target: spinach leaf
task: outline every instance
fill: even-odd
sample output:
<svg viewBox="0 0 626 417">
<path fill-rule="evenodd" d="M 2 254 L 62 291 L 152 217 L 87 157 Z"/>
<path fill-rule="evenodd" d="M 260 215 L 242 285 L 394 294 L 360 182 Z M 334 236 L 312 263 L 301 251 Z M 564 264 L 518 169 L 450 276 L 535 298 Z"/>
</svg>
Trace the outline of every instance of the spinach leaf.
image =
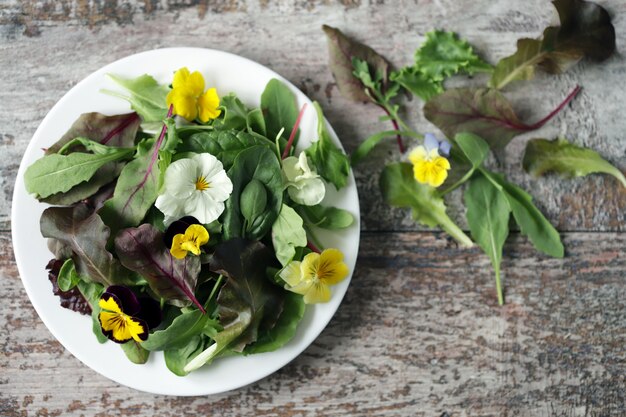
<svg viewBox="0 0 626 417">
<path fill-rule="evenodd" d="M 319 104 L 315 101 L 313 104 L 317 112 L 318 122 L 317 128 L 318 138 L 305 152 L 315 166 L 317 172 L 320 176 L 334 185 L 337 190 L 343 188 L 347 183 L 350 170 L 350 160 L 334 143 L 327 129 L 326 122 Z"/>
<path fill-rule="evenodd" d="M 102 155 L 83 153 L 78 152 L 67 155 L 51 154 L 39 159 L 28 167 L 24 175 L 25 185 L 28 192 L 36 195 L 37 198 L 44 198 L 59 193 L 65 193 L 77 185 L 92 178 L 98 170 L 106 164 L 129 157 L 135 150 L 122 148 L 108 154 Z"/>
<path fill-rule="evenodd" d="M 250 239 L 260 239 L 265 236 L 278 216 L 282 203 L 284 186 L 280 163 L 274 153 L 269 148 L 262 146 L 253 146 L 239 153 L 234 163 L 228 171 L 228 175 L 233 183 L 233 191 L 230 198 L 226 202 L 226 208 L 224 218 L 224 236 L 226 240 L 236 237 L 246 237 Z M 251 180 L 256 180 L 263 184 L 267 193 L 267 203 L 265 211 L 248 224 L 244 224 L 240 206 L 240 195 Z"/>
<path fill-rule="evenodd" d="M 340 208 L 325 206 L 320 204 L 312 206 L 296 206 L 296 210 L 306 223 L 308 226 L 314 226 L 325 229 L 335 230 L 347 228 L 353 224 L 354 218 L 351 213 Z"/>
<path fill-rule="evenodd" d="M 248 115 L 249 111 L 237 96 L 231 93 L 221 98 L 220 104 L 220 108 L 223 112 L 223 116 L 215 121 L 213 125 L 216 129 L 225 130 L 234 130 L 241 131 L 247 128 Z"/>
<path fill-rule="evenodd" d="M 482 168 L 481 173 L 503 192 L 508 202 L 516 222 L 519 226 L 522 234 L 527 235 L 536 249 L 548 255 L 559 258 L 564 257 L 564 249 L 559 234 L 555 229 L 532 202 L 532 197 L 522 189 L 515 185 L 506 181 L 503 176 L 492 173 Z"/>
<path fill-rule="evenodd" d="M 166 118 L 168 109 L 166 102 L 166 97 L 170 90 L 168 86 L 159 84 L 152 76 L 145 74 L 133 79 L 124 79 L 111 74 L 107 74 L 112 80 L 128 91 L 129 95 L 125 95 L 118 92 L 104 89 L 100 92 L 127 100 L 130 104 L 132 109 L 136 111 L 141 117 L 144 122 L 159 122 Z"/>
<path fill-rule="evenodd" d="M 295 336 L 298 324 L 304 316 L 305 308 L 305 304 L 301 295 L 289 292 L 284 294 L 284 307 L 282 312 L 273 328 L 267 331 L 260 333 L 257 341 L 244 349 L 244 354 L 250 354 L 274 351 L 283 346 Z"/>
<path fill-rule="evenodd" d="M 240 210 L 246 224 L 249 225 L 253 225 L 256 219 L 260 216 L 262 216 L 267 204 L 267 192 L 263 183 L 253 178 L 244 188 L 240 196 Z M 244 229 L 247 231 L 248 227 L 244 225 Z"/>
<path fill-rule="evenodd" d="M 103 114 L 93 112 L 81 114 L 68 131 L 54 144 L 45 151 L 47 155 L 56 153 L 69 142 L 78 137 L 83 137 L 107 146 L 128 148 L 134 145 L 135 139 L 140 123 L 140 119 L 135 112 L 121 115 L 107 116 Z"/>
<path fill-rule="evenodd" d="M 424 114 L 427 119 L 438 127 L 449 138 L 454 138 L 457 133 L 469 132 L 477 135 L 489 143 L 490 147 L 497 149 L 502 149 L 509 143 L 512 138 L 522 133 L 538 129 L 546 123 L 560 111 L 579 92 L 579 88 L 575 89 L 551 114 L 534 124 L 528 125 L 521 122 L 506 98 L 497 90 L 481 88 L 459 88 L 449 90 L 431 99 L 424 107 Z"/>
<path fill-rule="evenodd" d="M 552 74 L 558 74 L 565 71 L 583 58 L 588 57 L 596 61 L 604 61 L 614 54 L 616 47 L 615 30 L 608 12 L 602 7 L 595 3 L 581 0 L 557 0 L 553 3 L 559 15 L 561 26 L 551 26 L 545 29 L 541 39 L 519 39 L 517 45 L 517 51 L 512 55 L 503 59 L 497 64 L 489 85 L 499 90 L 514 80 L 528 80 L 534 78 L 535 70 L 537 66 Z"/>
<path fill-rule="evenodd" d="M 123 229 L 117 236 L 115 240 L 115 248 L 120 261 L 125 267 L 138 273 L 144 277 L 154 294 L 171 304 L 180 307 L 184 307 L 194 303 L 204 314 L 204 309 L 193 294 L 201 267 L 199 257 L 193 256 L 188 256 L 183 259 L 175 259 L 165 246 L 162 233 L 150 224 L 143 224 L 138 227 Z"/>
<path fill-rule="evenodd" d="M 270 139 L 274 140 L 279 134 L 282 129 L 284 129 L 283 134 L 286 139 L 293 128 L 296 122 L 299 112 L 296 97 L 292 91 L 283 83 L 276 79 L 272 79 L 267 84 L 261 96 L 261 110 L 264 118 L 267 135 Z M 294 140 L 294 148 L 297 143 L 298 132 Z"/>
<path fill-rule="evenodd" d="M 365 87 L 360 80 L 355 77 L 353 73 L 353 59 L 355 58 L 367 62 L 368 66 L 381 76 L 382 84 L 381 89 L 386 91 L 388 81 L 390 64 L 384 58 L 371 48 L 347 37 L 339 30 L 330 26 L 324 25 L 322 28 L 328 39 L 329 57 L 329 65 L 340 92 L 348 100 L 365 102 L 370 101 L 370 97 L 365 93 Z"/>
<path fill-rule="evenodd" d="M 210 153 L 220 160 L 227 171 L 232 166 L 237 156 L 245 149 L 255 146 L 262 146 L 273 151 L 275 145 L 268 140 L 250 134 L 245 132 L 232 130 L 225 131 L 217 131 L 197 133 L 192 135 L 187 139 L 182 142 L 178 149 L 178 152 Z"/>
<path fill-rule="evenodd" d="M 127 357 L 132 363 L 139 364 L 145 364 L 149 358 L 150 352 L 142 348 L 140 344 L 134 340 L 131 340 L 127 342 L 120 345 Z"/>
<path fill-rule="evenodd" d="M 65 261 L 61 267 L 58 274 L 57 280 L 57 284 L 60 290 L 65 292 L 69 291 L 75 287 L 81 279 L 77 272 L 75 268 L 74 261 L 70 258 Z"/>
<path fill-rule="evenodd" d="M 252 134 L 252 133 L 256 133 L 264 137 L 268 136 L 266 123 L 263 114 L 262 110 L 259 108 L 255 108 L 248 113 L 246 120 L 247 131 Z"/>
<path fill-rule="evenodd" d="M 523 160 L 523 166 L 526 171 L 537 177 L 544 175 L 547 172 L 553 171 L 567 177 L 578 177 L 587 175 L 593 173 L 605 173 L 614 176 L 626 188 L 626 179 L 623 173 L 617 168 L 604 159 L 596 152 L 590 149 L 574 145 L 564 139 L 557 139 L 550 141 L 543 139 L 533 139 L 528 142 L 526 148 Z"/>
<path fill-rule="evenodd" d="M 196 309 L 184 312 L 175 318 L 169 326 L 165 329 L 156 331 L 149 335 L 148 339 L 142 343 L 143 348 L 152 351 L 169 350 L 183 348 L 192 339 L 196 336 L 200 335 L 207 325 L 214 327 L 218 326 L 217 321 L 210 318 L 208 314 L 202 312 L 199 310 Z"/>
<path fill-rule="evenodd" d="M 111 235 L 114 237 L 120 229 L 131 226 L 137 226 L 157 199 L 160 176 L 160 170 L 157 161 L 158 150 L 154 138 L 140 142 L 134 160 L 127 164 L 122 171 L 116 185 L 113 197 L 104 203 L 104 205 L 100 210 L 100 214 L 103 220 L 111 229 Z"/>
<path fill-rule="evenodd" d="M 72 207 L 51 207 L 44 210 L 40 222 L 41 233 L 44 237 L 56 239 L 71 248 L 73 252 L 72 258 L 78 274 L 91 280 L 106 285 L 134 285 L 138 282 L 136 275 L 125 269 L 120 264 L 105 247 L 107 241 L 109 237 L 109 228 L 105 225 L 97 214 L 88 209 L 86 205 L 82 204 Z"/>
<path fill-rule="evenodd" d="M 221 290 L 217 299 L 219 320 L 224 329 L 214 336 L 215 343 L 202 352 L 185 366 L 184 371 L 190 372 L 211 361 L 226 349 L 241 353 L 245 346 L 256 341 L 260 327 L 269 330 L 274 327 L 283 307 L 284 291 L 271 283 L 265 276 L 265 271 L 274 261 L 273 252 L 261 243 L 239 239 L 233 239 L 222 243 L 216 247 L 210 266 L 211 271 L 221 274 L 228 278 Z"/>
<path fill-rule="evenodd" d="M 278 217 L 272 226 L 272 241 L 277 258 L 284 267 L 293 260 L 297 247 L 305 247 L 307 244 L 307 236 L 303 226 L 303 220 L 292 207 L 283 204 Z"/>
<path fill-rule="evenodd" d="M 189 340 L 186 344 L 178 348 L 169 349 L 164 352 L 164 357 L 167 368 L 173 373 L 178 376 L 185 376 L 189 373 L 184 370 L 185 365 L 203 351 L 204 343 L 202 336 L 196 335 Z"/>
<path fill-rule="evenodd" d="M 407 163 L 394 163 L 386 166 L 380 177 L 380 187 L 384 198 L 387 203 L 395 207 L 411 207 L 414 220 L 426 226 L 433 227 L 439 226 L 461 244 L 468 247 L 474 246 L 471 239 L 448 217 L 443 199 L 438 195 L 435 188 L 419 183 L 414 179 L 412 166 Z"/>
<path fill-rule="evenodd" d="M 499 305 L 503 305 L 504 301 L 500 273 L 500 265 L 502 257 L 502 249 L 509 232 L 508 224 L 511 210 L 504 194 L 482 175 L 472 178 L 464 195 L 467 212 L 467 219 L 473 239 L 489 257 L 494 268 Z"/>
</svg>

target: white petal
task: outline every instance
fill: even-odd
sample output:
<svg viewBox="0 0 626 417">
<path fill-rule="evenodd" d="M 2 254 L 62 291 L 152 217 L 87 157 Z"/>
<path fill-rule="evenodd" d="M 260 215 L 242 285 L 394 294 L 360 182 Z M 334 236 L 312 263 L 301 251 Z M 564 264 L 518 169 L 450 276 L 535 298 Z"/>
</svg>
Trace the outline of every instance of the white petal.
<svg viewBox="0 0 626 417">
<path fill-rule="evenodd" d="M 207 177 L 207 182 L 211 185 L 208 189 L 204 191 L 204 193 L 210 195 L 214 201 L 224 201 L 228 199 L 232 192 L 233 188 L 232 182 L 224 170 L 222 170 L 210 177 Z"/>
<path fill-rule="evenodd" d="M 197 218 L 200 223 L 205 224 L 211 223 L 219 217 L 224 210 L 224 203 L 215 201 L 202 192 L 197 192 L 185 201 L 185 214 Z"/>
<path fill-rule="evenodd" d="M 195 189 L 195 183 L 197 178 L 196 173 L 196 163 L 190 159 L 182 159 L 172 163 L 166 170 L 164 182 L 165 193 L 184 198 L 192 194 Z"/>
<path fill-rule="evenodd" d="M 221 171 L 223 171 L 223 166 L 221 162 L 214 156 L 208 153 L 204 153 L 195 155 L 191 159 L 198 164 L 199 169 L 198 173 L 206 178 L 207 180 Z"/>
<path fill-rule="evenodd" d="M 299 204 L 310 206 L 318 204 L 323 200 L 326 191 L 324 182 L 318 178 L 299 181 L 296 186 L 288 186 L 288 192 L 293 201 Z"/>
<path fill-rule="evenodd" d="M 166 226 L 173 221 L 179 219 L 185 215 L 185 200 L 177 197 L 170 194 L 163 194 L 158 197 L 154 205 L 165 215 L 166 220 L 164 222 Z M 174 219 L 168 222 L 167 219 Z"/>
</svg>

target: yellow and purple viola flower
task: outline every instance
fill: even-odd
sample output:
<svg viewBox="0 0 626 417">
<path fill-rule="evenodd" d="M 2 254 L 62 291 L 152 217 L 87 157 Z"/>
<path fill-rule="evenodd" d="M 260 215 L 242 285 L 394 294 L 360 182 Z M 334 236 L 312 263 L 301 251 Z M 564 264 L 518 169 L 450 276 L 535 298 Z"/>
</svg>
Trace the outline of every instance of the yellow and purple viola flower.
<svg viewBox="0 0 626 417">
<path fill-rule="evenodd" d="M 175 72 L 174 78 L 172 84 L 172 89 L 166 97 L 168 107 L 173 105 L 174 113 L 182 117 L 188 121 L 192 121 L 197 119 L 204 123 L 216 118 L 222 113 L 219 108 L 220 100 L 215 88 L 211 88 L 205 91 L 205 82 L 202 74 L 197 71 L 191 73 L 185 66 Z"/>
<path fill-rule="evenodd" d="M 306 255 L 302 262 L 296 261 L 291 262 L 281 271 L 280 276 L 287 284 L 285 288 L 290 291 L 303 295 L 305 304 L 321 303 L 328 302 L 331 295 L 330 286 L 338 283 L 347 277 L 349 271 L 347 266 L 343 261 L 343 253 L 337 249 L 327 249 L 319 253 L 314 252 Z"/>
<path fill-rule="evenodd" d="M 117 343 L 125 343 L 131 340 L 138 342 L 144 341 L 148 338 L 149 330 L 157 326 L 161 321 L 162 315 L 160 307 L 158 302 L 150 298 L 138 298 L 129 288 L 122 286 L 109 286 L 99 299 L 100 312 L 98 318 L 104 335 L 111 340 Z"/>
<path fill-rule="evenodd" d="M 429 185 L 433 187 L 439 187 L 446 179 L 448 175 L 448 171 L 451 167 L 447 157 L 449 154 L 451 146 L 449 142 L 445 141 L 438 141 L 433 134 L 425 133 L 424 145 L 417 146 L 409 155 L 409 159 L 413 166 L 414 177 L 418 182 Z"/>
</svg>

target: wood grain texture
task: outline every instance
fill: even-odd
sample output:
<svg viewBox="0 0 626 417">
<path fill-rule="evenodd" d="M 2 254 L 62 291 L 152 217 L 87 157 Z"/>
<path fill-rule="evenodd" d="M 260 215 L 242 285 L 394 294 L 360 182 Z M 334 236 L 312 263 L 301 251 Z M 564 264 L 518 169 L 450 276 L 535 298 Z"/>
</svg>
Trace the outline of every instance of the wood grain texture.
<svg viewBox="0 0 626 417">
<path fill-rule="evenodd" d="M 548 1 L 466 0 L 105 0 L 3 0 L 0 6 L 0 179 L 0 416 L 234 416 L 525 416 L 575 417 L 626 416 L 626 192 L 612 178 L 597 176 L 565 181 L 552 177 L 534 180 L 521 171 L 521 159 L 526 139 L 564 135 L 574 143 L 591 146 L 624 171 L 626 167 L 625 58 L 619 54 L 600 66 L 584 62 L 558 78 L 543 75 L 523 86 L 511 86 L 506 93 L 524 120 L 535 121 L 549 112 L 577 83 L 585 90 L 567 109 L 543 129 L 514 139 L 499 167 L 509 178 L 523 185 L 564 235 L 567 257 L 559 261 L 537 255 L 526 239 L 514 234 L 505 248 L 503 265 L 507 305 L 498 309 L 488 259 L 477 250 L 462 250 L 440 233 L 422 232 L 406 211 L 389 209 L 379 198 L 377 182 L 382 163 L 400 158 L 392 143 L 381 147 L 356 171 L 363 217 L 362 247 L 353 282 L 336 316 L 318 340 L 290 365 L 262 381 L 233 392 L 210 397 L 182 398 L 146 395 L 115 384 L 82 365 L 53 338 L 37 316 L 22 287 L 13 258 L 10 237 L 10 202 L 19 161 L 30 139 L 48 110 L 73 86 L 95 70 L 115 60 L 140 51 L 169 46 L 194 46 L 221 49 L 250 58 L 280 73 L 321 104 L 348 151 L 371 133 L 386 128 L 377 109 L 343 100 L 327 68 L 326 42 L 319 27 L 324 23 L 335 26 L 378 50 L 397 66 L 408 63 L 427 31 L 437 27 L 459 31 L 491 63 L 513 52 L 518 37 L 536 36 L 556 17 Z M 598 1 L 612 13 L 620 47 L 626 43 L 626 3 L 618 0 Z M 407 105 L 406 118 L 421 132 L 435 129 L 421 117 L 421 104 L 414 100 Z M 450 85 L 486 83 L 482 77 L 454 79 Z M 450 205 L 460 207 L 460 194 L 451 194 Z M 42 283 L 49 285 L 42 270 Z"/>
<path fill-rule="evenodd" d="M 441 234 L 415 233 L 363 233 L 358 267 L 345 299 L 331 323 L 313 345 L 284 369 L 253 385 L 228 393 L 209 397 L 177 398 L 145 394 L 117 385 L 85 367 L 58 344 L 41 323 L 26 297 L 13 262 L 9 235 L 0 233 L 0 291 L 4 300 L 0 317 L 1 346 L 0 413 L 3 417 L 32 416 L 161 416 L 174 417 L 206 415 L 233 416 L 440 416 L 447 412 L 451 416 L 622 416 L 626 414 L 626 361 L 624 324 L 626 317 L 626 288 L 624 282 L 626 234 L 571 233 L 564 236 L 569 255 L 563 261 L 539 257 L 525 241 L 516 237 L 505 247 L 506 306 L 498 309 L 487 258 L 475 250 L 460 250 Z M 42 271 L 43 286 L 49 284 Z"/>
</svg>

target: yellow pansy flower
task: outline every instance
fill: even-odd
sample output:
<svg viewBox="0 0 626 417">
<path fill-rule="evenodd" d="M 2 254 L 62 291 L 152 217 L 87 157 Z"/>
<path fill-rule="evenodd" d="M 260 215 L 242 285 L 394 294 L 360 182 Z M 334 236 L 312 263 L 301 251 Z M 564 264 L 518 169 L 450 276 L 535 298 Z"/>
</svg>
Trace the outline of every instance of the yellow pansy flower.
<svg viewBox="0 0 626 417">
<path fill-rule="evenodd" d="M 438 148 L 428 150 L 423 146 L 418 146 L 410 153 L 409 158 L 410 161 L 413 165 L 413 171 L 415 179 L 421 183 L 428 184 L 433 187 L 438 187 L 445 181 L 448 175 L 448 171 L 451 167 L 449 161 L 444 157 L 439 155 Z"/>
<path fill-rule="evenodd" d="M 343 261 L 343 256 L 342 252 L 336 249 L 326 249 L 320 254 L 315 252 L 307 254 L 301 262 L 295 261 L 290 263 L 281 271 L 280 276 L 287 284 L 285 288 L 290 291 L 303 295 L 305 304 L 329 302 L 331 294 L 329 287 L 338 283 L 347 277 L 349 271 L 347 266 Z"/>
<path fill-rule="evenodd" d="M 197 71 L 190 73 L 186 66 L 175 72 L 171 90 L 166 99 L 168 107 L 172 104 L 174 113 L 189 121 L 197 119 L 204 123 L 211 119 L 217 118 L 222 112 L 219 108 L 220 100 L 215 88 L 211 88 L 204 92 L 205 82 L 202 74 Z"/>
<path fill-rule="evenodd" d="M 147 340 L 149 330 L 148 325 L 144 319 L 135 316 L 140 312 L 140 305 L 136 297 L 127 288 L 119 286 L 111 286 L 103 294 L 99 300 L 98 305 L 101 310 L 98 317 L 103 333 L 107 337 L 117 343 L 124 343 L 132 339 L 138 342 Z"/>
<path fill-rule="evenodd" d="M 200 247 L 209 242 L 209 233 L 202 225 L 192 224 L 186 230 L 184 234 L 178 234 L 173 237 L 170 253 L 177 259 L 183 259 L 190 252 L 197 256 L 201 253 Z"/>
</svg>

